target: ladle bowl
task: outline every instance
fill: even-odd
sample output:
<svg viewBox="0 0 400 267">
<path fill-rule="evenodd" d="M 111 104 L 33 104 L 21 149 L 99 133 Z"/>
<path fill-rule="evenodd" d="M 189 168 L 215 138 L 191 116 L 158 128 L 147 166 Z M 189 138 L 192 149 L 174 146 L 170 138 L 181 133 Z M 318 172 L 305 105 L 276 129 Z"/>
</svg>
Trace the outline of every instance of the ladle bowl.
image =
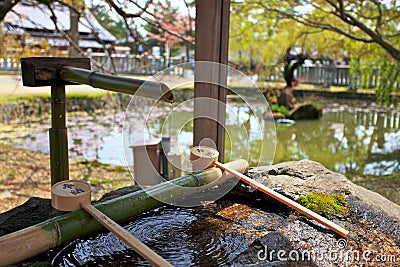
<svg viewBox="0 0 400 267">
<path fill-rule="evenodd" d="M 193 167 L 193 171 L 200 171 L 214 166 L 216 161 L 218 161 L 219 152 L 215 149 L 210 147 L 202 146 L 196 146 L 191 149 L 190 160 Z"/>
<path fill-rule="evenodd" d="M 52 202 L 52 206 L 57 209 L 63 211 L 73 211 L 81 209 L 81 203 L 90 204 L 91 200 L 91 185 L 83 181 L 77 180 L 64 180 L 66 181 L 61 181 L 53 185 L 51 191 Z"/>
</svg>

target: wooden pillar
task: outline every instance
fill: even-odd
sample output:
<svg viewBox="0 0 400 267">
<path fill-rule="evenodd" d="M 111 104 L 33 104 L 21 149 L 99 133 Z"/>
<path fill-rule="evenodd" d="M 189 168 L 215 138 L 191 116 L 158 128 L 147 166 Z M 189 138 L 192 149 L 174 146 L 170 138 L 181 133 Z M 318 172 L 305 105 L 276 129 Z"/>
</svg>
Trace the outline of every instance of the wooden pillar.
<svg viewBox="0 0 400 267">
<path fill-rule="evenodd" d="M 203 145 L 214 146 L 220 153 L 220 161 L 224 162 L 225 122 L 225 118 L 226 112 L 224 103 L 226 103 L 226 94 L 227 68 L 216 68 L 217 64 L 213 67 L 209 68 L 199 67 L 196 62 L 195 72 L 194 107 L 194 132 L 193 145 Z M 196 31 L 195 36 L 196 40 L 195 49 L 195 61 L 209 61 L 228 65 L 229 17 L 230 0 L 196 0 Z M 213 81 L 218 81 L 218 84 L 211 84 L 206 82 L 202 82 L 204 77 Z M 201 102 L 195 99 L 201 97 Z M 205 102 L 204 99 L 210 99 L 210 101 Z"/>
</svg>

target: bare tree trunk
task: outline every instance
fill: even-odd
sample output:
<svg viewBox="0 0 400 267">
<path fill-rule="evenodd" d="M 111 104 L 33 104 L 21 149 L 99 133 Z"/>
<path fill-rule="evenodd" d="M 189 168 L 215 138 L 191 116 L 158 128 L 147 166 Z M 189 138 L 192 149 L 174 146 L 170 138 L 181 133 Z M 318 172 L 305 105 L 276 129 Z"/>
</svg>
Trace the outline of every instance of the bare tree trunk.
<svg viewBox="0 0 400 267">
<path fill-rule="evenodd" d="M 190 62 L 190 48 L 189 44 L 186 44 L 186 62 Z"/>
<path fill-rule="evenodd" d="M 79 14 L 76 10 L 77 7 L 76 6 L 72 8 L 72 7 L 69 8 L 70 16 L 70 28 L 69 35 L 72 41 L 73 42 L 79 46 L 79 31 L 78 27 L 79 21 Z M 69 57 L 79 57 L 79 52 L 72 46 L 70 46 L 69 49 Z"/>
</svg>

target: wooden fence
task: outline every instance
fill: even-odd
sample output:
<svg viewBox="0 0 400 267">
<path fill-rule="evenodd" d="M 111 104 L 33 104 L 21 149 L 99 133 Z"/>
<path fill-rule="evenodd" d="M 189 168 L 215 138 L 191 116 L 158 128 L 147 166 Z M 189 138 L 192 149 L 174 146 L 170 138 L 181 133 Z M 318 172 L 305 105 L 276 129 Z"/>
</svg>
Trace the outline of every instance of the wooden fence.
<svg viewBox="0 0 400 267">
<path fill-rule="evenodd" d="M 177 75 L 184 75 L 184 71 L 182 68 L 176 67 L 179 64 L 185 62 L 185 58 L 177 58 L 175 57 L 168 60 L 164 57 L 158 57 L 142 55 L 112 55 L 112 57 L 107 56 L 103 54 L 93 54 L 90 58 L 104 66 L 104 68 L 116 73 L 121 74 L 139 74 L 152 75 L 167 68 L 170 68 L 170 72 Z M 94 66 L 93 69 L 97 69 Z"/>
<path fill-rule="evenodd" d="M 143 56 L 135 55 L 113 55 L 110 57 L 104 54 L 97 53 L 90 56 L 90 58 L 99 63 L 109 72 L 120 74 L 139 74 L 152 75 L 169 67 L 171 74 L 184 75 L 185 70 L 176 66 L 181 63 L 185 62 L 185 58 L 177 58 L 175 57 L 168 60 L 164 57 Z M 0 58 L 0 70 L 7 71 L 20 71 L 20 66 L 19 59 L 15 58 Z M 92 70 L 99 70 L 96 64 L 92 64 Z"/>
<path fill-rule="evenodd" d="M 353 73 L 350 70 L 350 66 L 346 65 L 304 65 L 296 71 L 296 76 L 304 79 L 304 83 L 326 86 L 342 86 L 350 88 L 374 88 L 380 85 L 380 76 L 379 69 L 375 69 L 368 71 L 364 71 Z M 283 80 L 283 69 L 275 66 L 271 68 L 266 68 L 266 72 L 263 76 L 263 79 L 267 81 Z"/>
<path fill-rule="evenodd" d="M 305 83 L 322 85 L 329 86 L 342 86 L 356 88 L 362 87 L 363 88 L 374 88 L 379 85 L 380 79 L 379 73 L 377 69 L 367 72 L 363 71 L 352 74 L 350 71 L 350 67 L 346 65 L 324 65 L 320 66 L 303 66 L 298 69 L 298 77 L 301 77 L 305 79 Z"/>
<path fill-rule="evenodd" d="M 375 69 L 351 74 L 349 65 L 317 65 L 303 66 L 297 70 L 297 76 L 303 78 L 305 83 L 327 86 L 342 86 L 354 89 L 359 87 L 366 88 L 374 88 L 378 86 L 381 80 L 379 69 Z M 111 58 L 105 54 L 94 53 L 90 57 L 95 61 L 103 65 L 110 72 L 120 74 L 137 74 L 152 75 L 169 67 L 170 74 L 185 76 L 193 71 L 188 72 L 183 68 L 177 65 L 185 62 L 185 58 L 172 58 L 168 60 L 164 57 L 158 57 L 143 55 L 112 55 Z M 258 75 L 258 79 L 269 81 L 283 80 L 283 70 L 279 67 L 272 67 L 274 68 L 264 70 L 264 73 Z M 0 70 L 13 71 L 18 71 L 20 68 L 19 59 L 0 58 Z M 93 63 L 92 67 L 95 71 L 99 69 Z M 398 81 L 394 81 L 394 86 L 399 86 Z"/>
</svg>

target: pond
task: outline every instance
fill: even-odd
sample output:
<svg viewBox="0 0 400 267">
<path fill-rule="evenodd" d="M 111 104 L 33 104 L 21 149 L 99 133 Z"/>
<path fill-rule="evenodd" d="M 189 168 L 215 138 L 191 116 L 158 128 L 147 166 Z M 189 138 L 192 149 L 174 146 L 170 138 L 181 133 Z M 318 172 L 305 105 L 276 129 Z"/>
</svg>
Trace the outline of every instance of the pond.
<svg viewBox="0 0 400 267">
<path fill-rule="evenodd" d="M 321 120 L 315 121 L 297 121 L 293 127 L 277 127 L 277 149 L 275 162 L 280 162 L 290 160 L 310 159 L 322 163 L 325 167 L 348 176 L 367 174 L 381 176 L 400 172 L 400 115 L 399 110 L 381 108 L 374 104 L 368 103 L 347 104 L 339 103 L 325 103 L 324 108 L 324 114 Z"/>
<path fill-rule="evenodd" d="M 297 121 L 293 126 L 275 125 L 262 119 L 265 107 L 257 107 L 251 111 L 247 106 L 232 102 L 227 109 L 226 160 L 241 158 L 247 159 L 251 166 L 264 165 L 292 160 L 308 159 L 318 161 L 328 168 L 351 177 L 357 175 L 372 175 L 381 176 L 400 172 L 400 111 L 392 108 L 383 108 L 374 104 L 362 102 L 351 103 L 337 102 L 324 102 L 324 114 L 320 120 L 311 120 Z M 166 134 L 172 136 L 171 150 L 183 150 L 188 155 L 191 146 L 193 126 L 191 107 L 187 105 L 173 110 L 169 107 L 158 107 L 147 117 L 137 112 L 129 114 L 124 125 L 125 113 L 120 111 L 103 110 L 91 114 L 85 113 L 68 114 L 67 120 L 69 135 L 69 155 L 112 164 L 125 166 L 125 158 L 130 166 L 133 161 L 130 149 L 124 149 L 123 139 L 127 137 L 131 144 L 140 139 L 137 129 L 143 128 L 144 121 L 147 120 L 146 133 L 156 138 Z M 14 146 L 48 154 L 49 150 L 47 130 L 50 126 L 50 117 L 42 117 L 19 121 L 15 121 L 10 124 L 1 126 L 0 141 Z"/>
</svg>

